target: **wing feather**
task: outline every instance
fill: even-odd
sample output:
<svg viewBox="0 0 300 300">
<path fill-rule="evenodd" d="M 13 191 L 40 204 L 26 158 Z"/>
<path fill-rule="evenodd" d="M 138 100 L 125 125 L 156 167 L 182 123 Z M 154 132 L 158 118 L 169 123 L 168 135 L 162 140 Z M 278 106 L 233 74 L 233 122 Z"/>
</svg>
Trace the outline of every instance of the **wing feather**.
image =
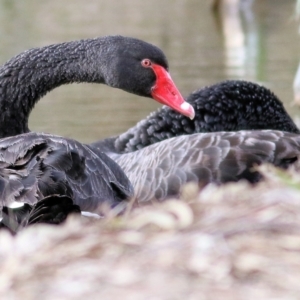
<svg viewBox="0 0 300 300">
<path fill-rule="evenodd" d="M 277 131 L 263 130 L 265 131 L 249 131 L 206 133 L 187 135 L 169 139 L 134 152 L 120 155 L 114 155 L 114 159 L 123 169 L 134 186 L 136 198 L 141 202 L 156 199 L 160 200 L 172 196 L 178 196 L 183 184 L 192 181 L 196 182 L 201 186 L 211 182 L 222 183 L 244 179 L 254 183 L 261 179 L 261 174 L 252 170 L 254 165 L 268 162 L 282 168 L 286 168 L 299 159 L 300 149 L 300 136 L 296 134 Z"/>
</svg>

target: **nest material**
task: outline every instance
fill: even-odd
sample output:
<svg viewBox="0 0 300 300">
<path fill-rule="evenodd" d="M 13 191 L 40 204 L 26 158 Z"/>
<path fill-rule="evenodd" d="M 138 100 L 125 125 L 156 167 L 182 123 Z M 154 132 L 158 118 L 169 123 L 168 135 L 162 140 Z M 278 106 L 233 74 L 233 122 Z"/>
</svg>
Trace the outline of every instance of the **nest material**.
<svg viewBox="0 0 300 300">
<path fill-rule="evenodd" d="M 37 225 L 24 230 L 15 237 L 4 231 L 0 232 L 0 299 L 83 299 L 169 299 L 264 299 L 298 299 L 300 292 L 300 176 L 293 172 L 283 172 L 264 165 L 261 169 L 267 179 L 254 187 L 244 182 L 226 185 L 219 187 L 212 185 L 206 187 L 199 194 L 195 186 L 191 185 L 185 187 L 181 201 L 173 200 L 158 204 L 137 208 L 122 217 L 115 217 L 94 221 L 71 218 L 62 226 Z"/>
</svg>

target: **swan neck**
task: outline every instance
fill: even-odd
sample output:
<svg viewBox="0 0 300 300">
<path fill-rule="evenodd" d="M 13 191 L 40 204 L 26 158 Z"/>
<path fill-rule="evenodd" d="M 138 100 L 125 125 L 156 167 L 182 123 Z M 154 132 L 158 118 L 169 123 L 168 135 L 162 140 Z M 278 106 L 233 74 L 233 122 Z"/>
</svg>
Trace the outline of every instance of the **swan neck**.
<svg viewBox="0 0 300 300">
<path fill-rule="evenodd" d="M 93 40 L 78 41 L 59 44 L 28 50 L 14 57 L 0 68 L 0 108 L 1 112 L 0 121 L 0 137 L 12 136 L 18 134 L 28 132 L 28 120 L 30 112 L 39 99 L 48 92 L 61 85 L 76 82 L 92 82 L 103 83 L 104 81 L 102 70 L 107 67 L 101 61 L 101 47 L 97 47 L 97 51 L 93 47 Z M 97 64 L 91 62 L 95 57 L 96 53 Z M 99 46 L 99 40 L 94 42 Z M 107 59 L 103 57 L 103 62 Z"/>
</svg>

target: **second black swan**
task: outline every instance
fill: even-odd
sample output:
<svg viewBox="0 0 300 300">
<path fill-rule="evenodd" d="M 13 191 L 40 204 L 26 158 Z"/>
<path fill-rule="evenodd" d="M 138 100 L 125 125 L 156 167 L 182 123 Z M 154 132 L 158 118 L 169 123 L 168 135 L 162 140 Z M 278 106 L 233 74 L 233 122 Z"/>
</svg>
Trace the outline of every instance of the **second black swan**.
<svg viewBox="0 0 300 300">
<path fill-rule="evenodd" d="M 251 182 L 257 182 L 261 177 L 259 173 L 250 171 L 253 165 L 265 162 L 271 163 L 279 167 L 286 168 L 297 161 L 300 155 L 300 131 L 286 111 L 282 103 L 271 91 L 264 87 L 254 83 L 243 81 L 226 81 L 195 91 L 186 100 L 193 105 L 196 113 L 194 120 L 190 120 L 165 107 L 158 110 L 121 135 L 90 144 L 94 148 L 104 151 L 120 165 L 134 186 L 136 199 L 140 202 L 156 199 L 161 200 L 171 196 L 178 196 L 183 183 L 194 181 L 202 185 L 210 182 L 221 183 L 246 179 Z"/>
</svg>

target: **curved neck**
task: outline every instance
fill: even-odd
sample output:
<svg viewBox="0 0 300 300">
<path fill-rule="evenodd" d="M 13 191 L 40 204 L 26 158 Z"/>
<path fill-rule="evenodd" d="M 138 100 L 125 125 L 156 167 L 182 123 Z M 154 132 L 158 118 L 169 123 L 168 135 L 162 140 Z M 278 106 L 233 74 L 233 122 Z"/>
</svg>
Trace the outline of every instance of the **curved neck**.
<svg viewBox="0 0 300 300">
<path fill-rule="evenodd" d="M 105 66 L 105 54 L 104 52 L 103 63 L 97 61 L 97 69 L 90 66 L 96 66 L 91 62 L 94 52 L 92 47 L 93 43 L 99 43 L 99 39 L 64 43 L 28 50 L 18 55 L 3 65 L 0 69 L 0 138 L 28 132 L 28 121 L 29 115 L 36 102 L 49 91 L 63 84 L 75 82 L 103 82 L 102 70 Z M 101 47 L 97 47 L 97 59 L 101 60 Z"/>
</svg>

